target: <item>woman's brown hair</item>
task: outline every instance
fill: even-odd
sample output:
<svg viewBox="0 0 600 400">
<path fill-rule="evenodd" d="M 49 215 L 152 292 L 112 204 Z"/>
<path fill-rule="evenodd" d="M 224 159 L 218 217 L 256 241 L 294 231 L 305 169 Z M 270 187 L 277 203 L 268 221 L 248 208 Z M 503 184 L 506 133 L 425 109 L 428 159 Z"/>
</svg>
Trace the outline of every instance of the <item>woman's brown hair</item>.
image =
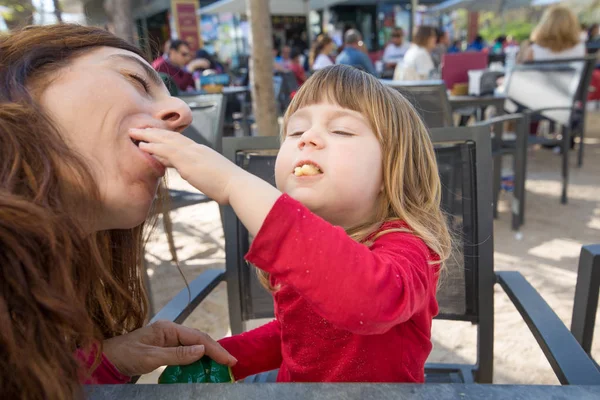
<svg viewBox="0 0 600 400">
<path fill-rule="evenodd" d="M 76 57 L 101 46 L 120 48 L 141 55 L 136 47 L 99 28 L 63 24 L 43 27 L 29 27 L 0 38 L 0 391 L 4 398 L 35 399 L 65 399 L 83 396 L 79 380 L 92 371 L 86 371 L 75 357 L 76 350 L 101 346 L 101 341 L 142 327 L 147 319 L 147 300 L 142 278 L 142 264 L 143 224 L 132 229 L 105 231 L 90 234 L 81 227 L 82 218 L 94 218 L 100 199 L 98 187 L 86 162 L 66 145 L 55 125 L 36 100 L 37 94 L 49 84 L 54 73 L 67 66 Z"/>
<path fill-rule="evenodd" d="M 419 26 L 416 30 L 412 42 L 420 47 L 426 47 L 429 39 L 433 36 L 437 36 L 437 31 L 435 27 L 429 26 Z"/>
<path fill-rule="evenodd" d="M 569 8 L 562 6 L 554 6 L 545 10 L 540 21 L 531 34 L 530 38 L 536 45 L 549 49 L 554 52 L 560 52 L 572 48 L 580 43 L 580 25 L 575 14 Z"/>
</svg>

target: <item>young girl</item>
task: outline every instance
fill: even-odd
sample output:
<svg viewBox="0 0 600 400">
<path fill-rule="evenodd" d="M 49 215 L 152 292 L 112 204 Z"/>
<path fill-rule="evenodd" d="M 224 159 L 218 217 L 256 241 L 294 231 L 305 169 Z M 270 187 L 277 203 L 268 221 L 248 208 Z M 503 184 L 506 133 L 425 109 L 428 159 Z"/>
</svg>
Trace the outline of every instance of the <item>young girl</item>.
<svg viewBox="0 0 600 400">
<path fill-rule="evenodd" d="M 274 294 L 276 319 L 260 328 L 219 341 L 239 362 L 233 369 L 235 379 L 278 368 L 278 382 L 424 382 L 424 363 L 432 348 L 430 337 L 432 318 L 439 312 L 435 295 L 439 272 L 450 251 L 450 238 L 444 216 L 440 209 L 440 184 L 433 148 L 426 129 L 415 110 L 398 92 L 384 86 L 375 78 L 352 67 L 338 65 L 318 71 L 305 83 L 294 98 L 284 118 L 281 146 L 275 166 L 277 189 L 239 168 L 209 148 L 195 144 L 177 133 L 155 129 L 131 131 L 132 138 L 143 141 L 139 146 L 167 165 L 175 167 L 186 180 L 219 203 L 231 205 L 254 239 L 246 259 L 267 274 Z"/>
</svg>

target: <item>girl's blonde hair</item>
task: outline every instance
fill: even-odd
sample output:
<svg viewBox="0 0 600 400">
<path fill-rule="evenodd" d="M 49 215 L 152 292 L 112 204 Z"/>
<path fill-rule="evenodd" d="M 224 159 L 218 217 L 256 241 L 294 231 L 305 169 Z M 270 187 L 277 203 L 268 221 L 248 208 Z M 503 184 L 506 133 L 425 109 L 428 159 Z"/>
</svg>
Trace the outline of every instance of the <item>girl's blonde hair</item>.
<svg viewBox="0 0 600 400">
<path fill-rule="evenodd" d="M 337 65 L 319 70 L 308 79 L 294 97 L 284 116 L 282 134 L 283 140 L 290 117 L 301 108 L 323 102 L 329 102 L 360 113 L 367 119 L 381 146 L 382 153 L 384 190 L 380 196 L 375 218 L 347 230 L 350 237 L 359 242 L 363 242 L 385 222 L 394 221 L 404 221 L 409 228 L 384 230 L 369 240 L 373 241 L 384 234 L 395 231 L 408 231 L 421 238 L 428 247 L 440 257 L 435 263 L 441 268 L 450 256 L 452 244 L 446 218 L 441 209 L 441 185 L 433 146 L 428 131 L 416 110 L 398 91 L 384 85 L 371 75 L 349 66 Z M 261 282 L 272 290 L 268 274 L 258 269 Z"/>
<path fill-rule="evenodd" d="M 547 48 L 554 52 L 560 52 L 571 48 L 580 43 L 580 25 L 576 16 L 569 8 L 562 6 L 554 6 L 545 10 L 540 21 L 530 36 L 532 42 L 542 47 Z"/>
</svg>

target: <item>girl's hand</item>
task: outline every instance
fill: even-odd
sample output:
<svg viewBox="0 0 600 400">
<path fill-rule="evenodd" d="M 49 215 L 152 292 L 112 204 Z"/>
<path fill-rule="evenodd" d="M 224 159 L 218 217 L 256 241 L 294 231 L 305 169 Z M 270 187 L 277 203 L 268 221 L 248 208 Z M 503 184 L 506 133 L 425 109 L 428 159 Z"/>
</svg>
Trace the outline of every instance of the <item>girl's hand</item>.
<svg viewBox="0 0 600 400">
<path fill-rule="evenodd" d="M 206 146 L 198 144 L 179 133 L 171 131 L 153 128 L 131 129 L 129 133 L 132 138 L 142 141 L 139 145 L 140 149 L 152 155 L 167 167 L 175 167 L 183 178 L 203 193 L 220 204 L 229 204 L 229 189 L 232 179 L 236 176 L 248 174 L 220 154 Z"/>
<path fill-rule="evenodd" d="M 230 204 L 239 218 L 252 236 L 256 235 L 276 200 L 281 196 L 281 192 L 263 180 L 240 168 L 215 151 L 205 146 L 198 144 L 176 132 L 152 128 L 142 129 L 131 129 L 129 133 L 133 139 L 144 141 L 138 145 L 141 149 L 157 158 L 164 166 L 176 168 L 183 178 L 210 198 L 221 204 Z"/>
<path fill-rule="evenodd" d="M 171 365 L 185 365 L 193 363 L 206 354 L 218 363 L 230 366 L 234 366 L 238 361 L 215 341 L 206 334 L 197 330 L 179 325 L 168 321 L 159 321 L 153 324 L 126 334 L 103 341 L 103 353 L 114 366 L 124 375 L 131 376 L 142 375 L 153 371 L 160 366 Z"/>
</svg>

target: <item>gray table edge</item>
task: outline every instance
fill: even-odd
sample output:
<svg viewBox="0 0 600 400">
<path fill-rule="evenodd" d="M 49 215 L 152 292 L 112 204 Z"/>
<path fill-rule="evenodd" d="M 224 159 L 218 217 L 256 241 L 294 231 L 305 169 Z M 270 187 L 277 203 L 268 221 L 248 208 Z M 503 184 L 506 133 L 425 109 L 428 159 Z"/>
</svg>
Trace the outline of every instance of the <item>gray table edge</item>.
<svg viewBox="0 0 600 400">
<path fill-rule="evenodd" d="M 169 385 L 94 385 L 85 387 L 89 400 L 126 399 L 155 400 L 175 399 L 180 400 L 221 399 L 236 400 L 252 400 L 283 399 L 291 400 L 310 399 L 344 400 L 349 399 L 380 399 L 443 400 L 450 399 L 473 400 L 492 400 L 501 399 L 522 400 L 526 399 L 579 400 L 600 400 L 600 386 L 556 386 L 526 385 L 430 384 L 423 385 L 415 384 L 380 384 L 376 383 L 358 384 L 345 383 L 341 384 L 284 384 L 240 384 L 191 384 Z"/>
</svg>

